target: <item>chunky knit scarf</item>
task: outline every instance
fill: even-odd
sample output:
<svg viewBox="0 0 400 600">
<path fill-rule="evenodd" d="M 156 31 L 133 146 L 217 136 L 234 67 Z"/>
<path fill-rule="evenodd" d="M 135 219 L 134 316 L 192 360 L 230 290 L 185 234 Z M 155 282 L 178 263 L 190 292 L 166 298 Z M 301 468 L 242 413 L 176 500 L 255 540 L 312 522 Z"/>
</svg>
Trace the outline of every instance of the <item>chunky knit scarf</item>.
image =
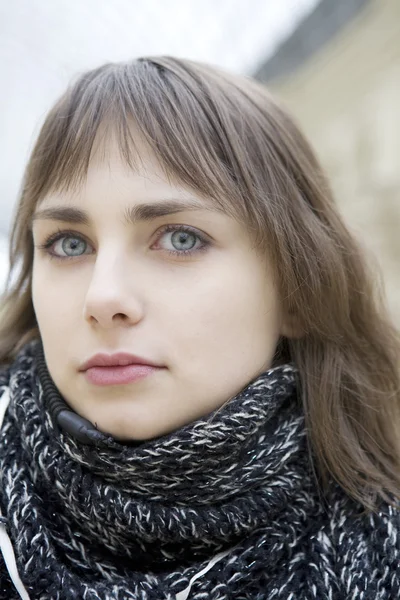
<svg viewBox="0 0 400 600">
<path fill-rule="evenodd" d="M 292 364 L 280 365 L 265 372 L 216 412 L 158 440 L 137 444 L 122 444 L 105 437 L 95 445 L 84 444 L 56 426 L 54 405 L 49 407 L 49 395 L 58 394 L 47 373 L 40 369 L 41 344 L 33 341 L 22 350 L 14 364 L 0 375 L 0 394 L 7 393 L 11 398 L 0 433 L 1 509 L 15 553 L 18 572 L 31 600 L 206 600 L 334 600 L 339 599 L 394 600 L 400 597 L 400 575 L 399 516 L 393 508 L 384 505 L 379 513 L 367 516 L 333 483 L 330 495 L 322 498 L 311 469 L 303 414 L 296 393 L 296 370 Z M 18 597 L 0 560 L 0 599 L 12 600 Z"/>
</svg>

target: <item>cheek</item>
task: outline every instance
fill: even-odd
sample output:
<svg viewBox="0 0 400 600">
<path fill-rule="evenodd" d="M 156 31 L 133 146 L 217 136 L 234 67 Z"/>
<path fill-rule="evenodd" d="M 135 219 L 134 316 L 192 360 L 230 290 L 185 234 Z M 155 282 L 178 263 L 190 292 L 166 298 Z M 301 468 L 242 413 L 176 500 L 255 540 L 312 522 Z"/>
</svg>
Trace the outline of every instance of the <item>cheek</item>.
<svg viewBox="0 0 400 600">
<path fill-rule="evenodd" d="M 215 277 L 214 284 L 205 285 L 204 279 L 202 285 L 193 287 L 190 296 L 186 295 L 185 301 L 179 302 L 177 311 L 171 319 L 171 337 L 174 341 L 172 348 L 187 361 L 206 362 L 210 364 L 217 362 L 255 360 L 268 354 L 276 342 L 280 327 L 280 318 L 276 293 L 272 285 L 266 284 L 259 273 L 248 273 L 244 270 L 236 269 L 233 276 L 226 270 L 222 276 Z"/>
<path fill-rule="evenodd" d="M 58 340 L 63 339 L 64 331 L 71 331 L 71 323 L 77 323 L 82 313 L 79 286 L 70 282 L 65 278 L 61 279 L 49 269 L 42 268 L 42 266 L 34 266 L 32 278 L 32 299 L 37 321 L 42 337 L 57 337 Z"/>
<path fill-rule="evenodd" d="M 46 277 L 42 269 L 34 263 L 32 278 L 32 301 L 38 325 L 42 334 L 48 324 L 52 319 L 52 311 L 55 305 L 54 298 L 56 294 L 56 289 Z"/>
</svg>

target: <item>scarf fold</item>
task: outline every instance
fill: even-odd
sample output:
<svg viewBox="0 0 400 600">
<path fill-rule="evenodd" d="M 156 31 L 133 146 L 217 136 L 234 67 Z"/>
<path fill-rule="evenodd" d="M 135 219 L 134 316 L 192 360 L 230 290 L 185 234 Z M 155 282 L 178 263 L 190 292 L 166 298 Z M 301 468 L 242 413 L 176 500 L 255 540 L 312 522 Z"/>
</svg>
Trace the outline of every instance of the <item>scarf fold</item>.
<svg viewBox="0 0 400 600">
<path fill-rule="evenodd" d="M 49 375 L 38 369 L 41 345 L 33 341 L 22 350 L 14 364 L 0 375 L 0 391 L 9 390 L 11 400 L 0 435 L 1 511 L 8 519 L 8 531 L 13 542 L 19 574 L 32 599 L 49 600 L 128 600 L 174 600 L 204 568 L 211 564 L 209 571 L 192 584 L 189 599 L 327 599 L 351 597 L 369 600 L 396 598 L 400 595 L 399 576 L 387 580 L 398 595 L 384 595 L 378 580 L 371 586 L 365 572 L 357 572 L 357 561 L 347 557 L 347 571 L 341 571 L 335 539 L 347 529 L 350 535 L 358 522 L 363 524 L 357 539 L 360 543 L 372 529 L 372 520 L 362 521 L 352 503 L 337 488 L 329 509 L 322 500 L 310 464 L 304 417 L 298 400 L 297 371 L 292 364 L 280 365 L 260 375 L 218 411 L 162 438 L 138 444 L 122 444 L 110 437 L 95 446 L 85 445 L 58 428 L 49 400 Z M 354 583 L 365 595 L 343 595 L 346 584 L 349 590 Z M 351 535 L 342 543 L 351 543 Z"/>
</svg>

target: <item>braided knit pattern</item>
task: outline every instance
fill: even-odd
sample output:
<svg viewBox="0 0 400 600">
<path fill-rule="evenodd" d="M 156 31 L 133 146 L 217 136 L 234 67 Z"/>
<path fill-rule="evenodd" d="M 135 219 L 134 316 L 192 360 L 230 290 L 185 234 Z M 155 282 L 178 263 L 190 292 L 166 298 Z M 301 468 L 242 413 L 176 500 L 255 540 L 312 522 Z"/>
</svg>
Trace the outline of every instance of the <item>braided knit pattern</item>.
<svg viewBox="0 0 400 600">
<path fill-rule="evenodd" d="M 8 518 L 8 532 L 14 547 L 19 574 L 32 600 L 173 600 L 218 552 L 229 550 L 228 554 L 192 585 L 189 600 L 380 600 L 400 599 L 400 513 L 385 504 L 378 513 L 367 515 L 333 483 L 328 496 L 322 499 L 311 467 L 303 413 L 297 397 L 297 370 L 291 363 L 269 369 L 216 412 L 158 440 L 124 446 L 111 438 L 105 447 L 86 447 L 57 429 L 49 413 L 37 370 L 37 345 L 33 341 L 22 350 L 13 365 L 0 374 L 0 393 L 10 390 L 11 399 L 0 435 L 1 513 Z M 0 561 L 0 600 L 16 598 L 4 564 Z"/>
</svg>

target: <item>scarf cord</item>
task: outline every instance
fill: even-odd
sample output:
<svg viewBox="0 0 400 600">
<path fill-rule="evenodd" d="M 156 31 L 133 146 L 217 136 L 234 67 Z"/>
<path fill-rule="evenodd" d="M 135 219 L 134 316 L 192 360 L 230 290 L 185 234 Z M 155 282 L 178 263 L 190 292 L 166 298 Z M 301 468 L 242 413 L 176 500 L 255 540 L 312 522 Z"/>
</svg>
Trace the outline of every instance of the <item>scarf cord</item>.
<svg viewBox="0 0 400 600">
<path fill-rule="evenodd" d="M 74 413 L 60 396 L 47 371 L 40 343 L 32 342 L 22 349 L 13 365 L 0 373 L 0 391 L 9 394 L 10 404 L 6 410 L 0 437 L 0 505 L 15 556 L 19 576 L 31 600 L 126 600 L 132 598 L 143 600 L 227 600 L 231 598 L 242 600 L 336 600 L 350 598 L 368 600 L 400 598 L 399 517 L 392 507 L 384 507 L 378 514 L 367 516 L 335 484 L 323 502 L 310 463 L 304 417 L 298 399 L 297 371 L 293 364 L 279 365 L 261 374 L 220 410 L 162 438 L 138 444 L 123 444 L 99 432 L 85 441 L 64 428 L 57 418 L 63 411 Z M 13 599 L 3 565 L 0 561 L 0 600 Z M 83 427 L 98 432 L 89 422 Z"/>
</svg>

